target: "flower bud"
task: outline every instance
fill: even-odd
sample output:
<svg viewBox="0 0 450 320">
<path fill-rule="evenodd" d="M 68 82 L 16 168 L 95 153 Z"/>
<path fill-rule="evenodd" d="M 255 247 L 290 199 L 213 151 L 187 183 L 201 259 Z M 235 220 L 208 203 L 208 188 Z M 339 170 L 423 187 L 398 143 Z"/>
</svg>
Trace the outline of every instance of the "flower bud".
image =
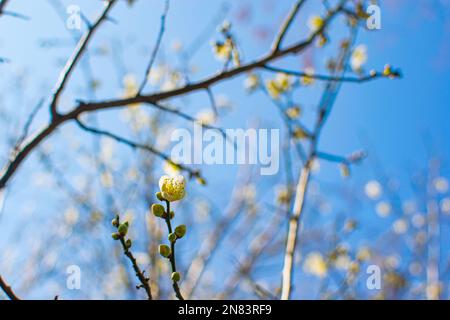
<svg viewBox="0 0 450 320">
<path fill-rule="evenodd" d="M 158 217 L 162 217 L 164 215 L 165 211 L 163 206 L 159 204 L 153 204 L 151 207 L 151 211 L 154 216 Z"/>
<path fill-rule="evenodd" d="M 166 200 L 164 199 L 161 192 L 157 192 L 156 195 L 157 199 L 161 201 L 162 201 Z"/>
<path fill-rule="evenodd" d="M 350 176 L 350 167 L 346 164 L 341 164 L 340 167 L 340 171 L 343 178 L 346 178 Z"/>
<path fill-rule="evenodd" d="M 205 184 L 206 186 L 207 182 L 203 177 L 198 177 L 196 180 L 199 184 L 204 186 Z"/>
<path fill-rule="evenodd" d="M 180 200 L 184 198 L 185 194 L 185 180 L 183 176 L 179 175 L 174 177 L 170 177 L 166 175 L 160 178 L 159 183 L 160 190 L 163 198 L 168 201 L 172 202 Z"/>
<path fill-rule="evenodd" d="M 121 236 L 125 236 L 127 234 L 128 230 L 129 223 L 127 222 L 124 223 L 119 225 L 118 230 L 118 231 Z"/>
<path fill-rule="evenodd" d="M 171 279 L 175 282 L 179 282 L 181 278 L 181 276 L 179 272 L 173 272 L 171 276 Z"/>
<path fill-rule="evenodd" d="M 170 256 L 171 252 L 171 250 L 169 246 L 165 245 L 159 245 L 159 251 L 160 255 L 166 258 L 168 258 Z"/>
<path fill-rule="evenodd" d="M 170 233 L 168 236 L 169 241 L 172 243 L 176 241 L 177 239 L 177 235 L 174 233 Z"/>
<path fill-rule="evenodd" d="M 111 235 L 114 240 L 119 240 L 120 239 L 120 235 L 117 233 L 112 233 Z"/>
<path fill-rule="evenodd" d="M 175 228 L 175 233 L 178 238 L 182 238 L 186 233 L 186 225 L 180 225 Z"/>
<path fill-rule="evenodd" d="M 170 211 L 169 218 L 172 219 L 173 219 L 175 215 L 174 211 Z"/>
<path fill-rule="evenodd" d="M 111 222 L 112 226 L 116 227 L 117 228 L 119 224 L 117 217 L 115 217 Z"/>
<path fill-rule="evenodd" d="M 132 244 L 132 241 L 129 239 L 127 239 L 125 243 L 125 245 L 126 249 L 127 249 L 131 248 Z"/>
<path fill-rule="evenodd" d="M 390 64 L 386 64 L 383 71 L 383 75 L 387 77 L 391 75 L 392 73 L 392 68 Z"/>
</svg>

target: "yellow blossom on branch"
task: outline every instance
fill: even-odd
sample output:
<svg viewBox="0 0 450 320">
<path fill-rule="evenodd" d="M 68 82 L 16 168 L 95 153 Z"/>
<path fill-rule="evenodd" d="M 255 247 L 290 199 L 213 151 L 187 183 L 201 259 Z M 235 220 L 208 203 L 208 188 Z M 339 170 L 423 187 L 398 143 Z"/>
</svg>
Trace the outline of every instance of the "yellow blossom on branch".
<svg viewBox="0 0 450 320">
<path fill-rule="evenodd" d="M 315 32 L 319 30 L 323 27 L 324 23 L 324 21 L 321 17 L 316 15 L 317 16 L 311 16 L 308 22 L 308 25 L 311 31 Z"/>
<path fill-rule="evenodd" d="M 328 271 L 328 267 L 326 262 L 322 255 L 318 252 L 311 252 L 306 258 L 304 263 L 303 268 L 305 272 L 316 276 L 320 278 L 324 278 L 327 275 Z"/>
<path fill-rule="evenodd" d="M 354 50 L 352 54 L 350 63 L 352 68 L 355 72 L 361 72 L 362 68 L 367 61 L 368 60 L 367 47 L 364 45 L 358 45 Z"/>
<path fill-rule="evenodd" d="M 266 87 L 268 92 L 271 97 L 275 99 L 278 99 L 280 95 L 291 90 L 292 84 L 292 78 L 291 76 L 286 74 L 287 73 L 278 73 L 275 78 L 268 81 L 267 80 Z"/>
<path fill-rule="evenodd" d="M 305 86 L 308 86 L 313 85 L 315 81 L 313 77 L 314 75 L 314 68 L 310 67 L 307 67 L 305 70 L 305 77 L 304 75 L 301 79 L 301 83 Z"/>
<path fill-rule="evenodd" d="M 180 175 L 174 177 L 170 177 L 165 175 L 160 178 L 159 183 L 159 187 L 163 198 L 168 201 L 171 202 L 177 201 L 183 199 L 185 195 L 185 178 Z"/>
</svg>

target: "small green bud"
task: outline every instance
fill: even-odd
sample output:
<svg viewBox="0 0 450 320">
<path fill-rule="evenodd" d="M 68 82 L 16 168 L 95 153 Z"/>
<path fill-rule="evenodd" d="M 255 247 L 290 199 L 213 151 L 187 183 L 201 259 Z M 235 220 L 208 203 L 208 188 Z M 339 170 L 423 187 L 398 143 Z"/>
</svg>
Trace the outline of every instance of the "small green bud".
<svg viewBox="0 0 450 320">
<path fill-rule="evenodd" d="M 171 276 L 171 279 L 175 282 L 179 282 L 181 278 L 181 276 L 179 272 L 173 272 Z"/>
<path fill-rule="evenodd" d="M 160 255 L 166 258 L 168 258 L 170 256 L 171 252 L 171 250 L 169 246 L 165 245 L 159 245 L 159 251 Z"/>
<path fill-rule="evenodd" d="M 157 217 L 161 217 L 163 216 L 165 212 L 164 207 L 160 204 L 153 204 L 151 207 L 151 211 L 153 215 Z"/>
<path fill-rule="evenodd" d="M 186 225 L 180 225 L 175 228 L 175 233 L 178 238 L 182 238 L 186 233 Z"/>
<path fill-rule="evenodd" d="M 196 179 L 199 184 L 204 186 L 208 183 L 207 182 L 203 177 L 199 177 Z"/>
<path fill-rule="evenodd" d="M 112 226 L 116 227 L 117 228 L 119 224 L 117 217 L 115 218 L 111 221 Z"/>
<path fill-rule="evenodd" d="M 174 233 L 170 233 L 168 236 L 169 241 L 172 243 L 176 241 L 177 239 L 177 235 Z"/>
<path fill-rule="evenodd" d="M 128 222 L 126 222 L 124 223 L 119 225 L 118 230 L 118 231 L 121 236 L 125 236 L 127 234 L 128 230 L 128 226 L 129 226 Z"/>
<path fill-rule="evenodd" d="M 117 233 L 112 233 L 111 235 L 114 240 L 119 240 L 120 239 L 120 235 Z"/>
<path fill-rule="evenodd" d="M 341 164 L 340 167 L 340 171 L 343 178 L 348 178 L 350 175 L 350 167 L 346 164 Z"/>
<path fill-rule="evenodd" d="M 127 239 L 125 243 L 125 247 L 128 249 L 131 248 L 132 244 L 132 241 L 129 239 Z"/>
<path fill-rule="evenodd" d="M 157 199 L 161 201 L 165 201 L 165 199 L 163 197 L 161 192 L 157 192 L 156 195 Z"/>
<path fill-rule="evenodd" d="M 170 211 L 169 218 L 172 219 L 173 219 L 175 215 L 174 211 Z"/>
</svg>

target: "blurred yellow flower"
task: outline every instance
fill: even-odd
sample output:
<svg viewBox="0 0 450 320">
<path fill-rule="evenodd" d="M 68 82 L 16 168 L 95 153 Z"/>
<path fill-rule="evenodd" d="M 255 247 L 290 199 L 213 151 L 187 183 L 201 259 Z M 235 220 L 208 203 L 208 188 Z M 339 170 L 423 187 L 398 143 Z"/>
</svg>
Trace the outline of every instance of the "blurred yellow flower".
<svg viewBox="0 0 450 320">
<path fill-rule="evenodd" d="M 270 80 L 266 82 L 266 87 L 270 96 L 275 99 L 278 99 L 280 95 L 290 90 L 292 85 L 292 78 L 291 76 L 286 74 L 287 73 L 278 73 L 275 77 L 275 78 Z"/>
<path fill-rule="evenodd" d="M 201 110 L 196 116 L 197 122 L 202 125 L 210 125 L 214 124 L 217 120 L 216 114 L 211 110 L 207 109 L 203 110 Z"/>
<path fill-rule="evenodd" d="M 228 39 L 224 42 L 215 42 L 213 45 L 213 51 L 217 59 L 225 62 L 230 60 L 233 49 L 233 44 L 231 40 L 232 39 Z"/>
<path fill-rule="evenodd" d="M 392 210 L 392 207 L 388 202 L 384 201 L 380 201 L 376 206 L 376 211 L 379 216 L 384 218 L 390 215 Z"/>
<path fill-rule="evenodd" d="M 357 252 L 356 256 L 358 260 L 362 261 L 366 261 L 369 260 L 372 254 L 370 249 L 367 247 L 361 247 Z"/>
<path fill-rule="evenodd" d="M 358 45 L 354 50 L 352 54 L 350 63 L 352 68 L 355 72 L 361 72 L 362 68 L 367 61 L 368 60 L 367 47 L 364 45 Z"/>
<path fill-rule="evenodd" d="M 290 119 L 294 119 L 298 118 L 301 114 L 301 108 L 298 106 L 292 106 L 286 110 L 286 114 Z"/>
<path fill-rule="evenodd" d="M 344 254 L 345 255 L 339 255 L 336 259 L 334 263 L 335 267 L 340 270 L 345 271 L 350 267 L 352 261 L 348 255 Z"/>
<path fill-rule="evenodd" d="M 320 278 L 322 278 L 326 276 L 328 272 L 328 267 L 326 262 L 321 253 L 317 252 L 310 252 L 306 258 L 304 263 L 303 268 L 305 272 L 316 276 Z"/>
<path fill-rule="evenodd" d="M 135 97 L 139 90 L 138 83 L 135 76 L 132 74 L 126 74 L 123 79 L 122 81 L 123 85 L 123 92 L 122 94 L 123 98 L 131 98 Z M 138 106 L 140 104 L 130 104 L 129 106 L 130 108 Z"/>
<path fill-rule="evenodd" d="M 104 171 L 100 176 L 100 181 L 103 187 L 108 188 L 112 188 L 114 185 L 114 178 L 110 171 Z"/>
<path fill-rule="evenodd" d="M 404 219 L 399 219 L 395 221 L 392 226 L 393 230 L 396 234 L 405 234 L 408 229 L 408 224 L 406 220 Z"/>
<path fill-rule="evenodd" d="M 307 67 L 305 70 L 305 77 L 304 75 L 301 79 L 302 84 L 305 86 L 309 86 L 314 84 L 315 80 L 313 77 L 315 72 L 313 67 Z"/>
<path fill-rule="evenodd" d="M 369 181 L 365 186 L 365 192 L 367 196 L 371 199 L 376 199 L 380 197 L 382 192 L 382 188 L 379 182 L 375 180 L 371 180 L 373 181 Z"/>
<path fill-rule="evenodd" d="M 324 24 L 324 20 L 319 16 L 315 15 L 317 16 L 312 16 L 309 18 L 308 25 L 311 31 L 315 32 L 322 28 Z"/>
<path fill-rule="evenodd" d="M 260 84 L 260 79 L 258 75 L 253 73 L 252 73 L 248 75 L 244 82 L 244 86 L 247 91 L 251 92 L 258 88 L 258 87 Z"/>
<path fill-rule="evenodd" d="M 294 139 L 305 139 L 309 137 L 308 133 L 302 128 L 301 127 L 297 127 L 293 130 L 292 135 Z"/>
</svg>

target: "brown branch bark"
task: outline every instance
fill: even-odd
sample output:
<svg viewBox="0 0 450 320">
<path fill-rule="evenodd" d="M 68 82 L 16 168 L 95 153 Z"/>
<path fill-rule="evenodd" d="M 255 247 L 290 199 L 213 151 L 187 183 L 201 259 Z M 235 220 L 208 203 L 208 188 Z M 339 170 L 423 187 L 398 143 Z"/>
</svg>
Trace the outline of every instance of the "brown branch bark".
<svg viewBox="0 0 450 320">
<path fill-rule="evenodd" d="M 94 24 L 89 26 L 88 30 L 82 37 L 79 41 L 72 55 L 67 62 L 60 75 L 57 83 L 53 91 L 53 98 L 51 104 L 50 103 L 51 114 L 53 118 L 58 116 L 57 108 L 59 99 L 61 95 L 64 90 L 67 83 L 78 62 L 82 56 L 94 34 L 103 21 L 106 19 L 109 12 L 115 4 L 117 0 L 109 0 L 99 17 Z"/>
<path fill-rule="evenodd" d="M 293 269 L 296 250 L 301 219 L 305 206 L 305 202 L 310 180 L 312 161 L 317 157 L 317 149 L 320 136 L 323 127 L 332 109 L 338 92 L 341 86 L 342 82 L 333 80 L 329 80 L 326 87 L 319 105 L 319 110 L 313 133 L 311 137 L 310 148 L 307 160 L 303 166 L 298 179 L 294 202 L 293 212 L 290 218 L 286 242 L 284 260 L 282 275 L 282 281 L 281 300 L 287 300 L 291 298 L 293 279 Z M 356 36 L 356 28 L 352 26 L 350 40 L 346 46 L 343 46 L 338 58 L 336 72 L 340 78 L 345 74 L 347 62 L 350 54 L 353 42 Z"/>
<path fill-rule="evenodd" d="M 81 102 L 71 111 L 65 114 L 53 117 L 50 123 L 27 142 L 19 151 L 14 153 L 10 161 L 3 170 L 0 175 L 0 189 L 5 187 L 22 163 L 36 147 L 52 134 L 56 129 L 60 127 L 65 123 L 77 119 L 80 115 L 84 113 L 116 108 L 138 103 L 145 103 L 156 104 L 161 101 L 177 97 L 199 90 L 204 90 L 224 80 L 232 78 L 257 68 L 261 68 L 270 62 L 274 61 L 286 56 L 304 51 L 324 30 L 336 15 L 341 12 L 342 8 L 340 5 L 334 10 L 329 12 L 322 27 L 311 35 L 305 40 L 299 42 L 285 49 L 274 52 L 270 52 L 261 58 L 233 69 L 221 72 L 206 79 L 192 84 L 188 84 L 180 88 L 174 90 L 147 95 L 138 95 L 134 97 L 123 99 L 109 100 L 98 102 L 91 102 L 87 103 Z M 113 0 L 108 3 L 108 9 L 115 1 Z"/>
<path fill-rule="evenodd" d="M 12 289 L 4 280 L 0 275 L 0 287 L 11 300 L 20 300 L 20 298 L 16 295 Z"/>
<path fill-rule="evenodd" d="M 175 247 L 175 241 L 171 241 L 171 253 L 169 257 L 170 262 L 171 266 L 172 272 L 173 273 L 177 272 L 176 264 Z M 173 232 L 170 219 L 170 202 L 166 200 L 166 210 L 167 216 L 165 219 L 169 235 L 170 234 L 174 233 Z M 173 280 L 172 284 L 176 297 L 180 300 L 184 300 L 184 298 L 182 294 L 177 281 Z"/>
<path fill-rule="evenodd" d="M 279 51 L 281 45 L 289 29 L 297 14 L 303 5 L 306 1 L 307 0 L 298 0 L 293 7 L 283 23 L 279 32 L 273 44 L 272 48 L 273 52 L 275 52 Z"/>
</svg>

